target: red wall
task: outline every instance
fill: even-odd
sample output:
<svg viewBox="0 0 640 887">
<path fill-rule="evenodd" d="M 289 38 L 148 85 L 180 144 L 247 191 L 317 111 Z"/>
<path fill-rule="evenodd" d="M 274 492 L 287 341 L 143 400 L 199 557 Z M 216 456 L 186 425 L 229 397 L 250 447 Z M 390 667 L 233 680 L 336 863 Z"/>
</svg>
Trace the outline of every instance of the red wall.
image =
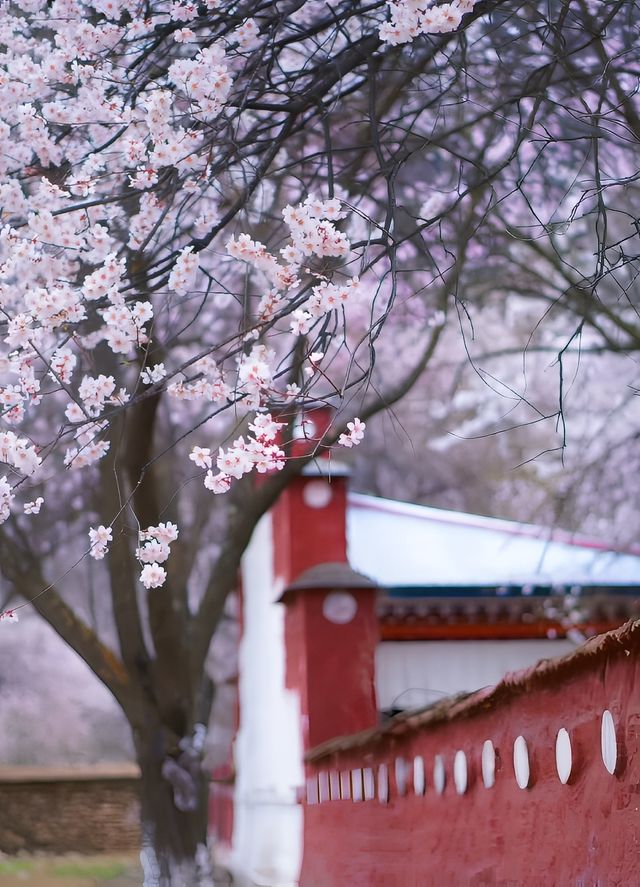
<svg viewBox="0 0 640 887">
<path fill-rule="evenodd" d="M 317 477 L 295 479 L 280 497 L 272 510 L 274 542 L 274 567 L 276 575 L 287 584 L 293 581 L 303 572 L 313 566 L 328 562 L 346 562 L 346 504 L 347 486 L 345 478 L 340 477 L 328 480 Z M 331 501 L 325 508 L 318 510 L 308 507 L 304 501 L 304 487 L 309 484 L 328 483 L 332 494 Z"/>
<path fill-rule="evenodd" d="M 305 806 L 305 843 L 301 887 L 402 887 L 434 885 L 631 885 L 640 884 L 640 630 L 624 628 L 563 661 L 561 665 L 534 669 L 482 696 L 417 717 L 382 734 L 373 731 L 356 739 L 360 747 L 348 749 L 349 742 L 330 743 L 310 755 L 309 772 L 314 781 L 318 773 L 366 767 L 377 769 L 382 762 L 389 767 L 389 802 L 373 801 L 331 800 Z M 425 796 L 415 796 L 410 772 L 407 796 L 399 798 L 392 775 L 396 756 L 411 762 L 416 754 L 424 758 L 427 783 Z M 610 709 L 617 727 L 618 765 L 614 776 L 606 770 L 601 757 L 601 717 L 604 709 Z M 562 726 L 570 732 L 573 752 L 573 770 L 568 785 L 560 784 L 555 765 L 555 737 Z M 516 784 L 513 767 L 513 741 L 521 733 L 528 742 L 531 770 L 530 787 L 522 791 Z M 486 789 L 481 779 L 480 756 L 484 741 L 491 738 L 499 754 L 494 788 Z M 457 795 L 453 783 L 453 757 L 459 748 L 466 752 L 469 768 L 469 784 L 465 795 Z M 432 771 L 435 754 L 445 756 L 447 784 L 443 795 L 435 793 Z"/>
<path fill-rule="evenodd" d="M 303 720 L 303 746 L 307 749 L 337 735 L 342 735 L 369 727 L 377 722 L 377 713 L 374 678 L 375 672 L 375 650 L 379 634 L 374 589 L 350 589 L 359 604 L 356 616 L 345 625 L 328 622 L 323 612 L 323 603 L 328 590 L 305 590 L 289 596 L 286 605 L 285 638 L 287 654 L 286 663 L 286 685 L 299 691 Z"/>
</svg>

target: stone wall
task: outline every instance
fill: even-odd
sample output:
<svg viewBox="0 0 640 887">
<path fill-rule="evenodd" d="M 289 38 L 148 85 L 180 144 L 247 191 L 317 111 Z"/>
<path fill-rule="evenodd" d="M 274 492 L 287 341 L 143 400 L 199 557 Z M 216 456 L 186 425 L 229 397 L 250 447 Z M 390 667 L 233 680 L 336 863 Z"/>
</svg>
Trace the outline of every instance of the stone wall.
<svg viewBox="0 0 640 887">
<path fill-rule="evenodd" d="M 139 828 L 139 771 L 134 765 L 121 764 L 110 767 L 100 766 L 62 769 L 23 767 L 0 768 L 0 851 L 9 854 L 40 851 L 57 853 L 76 852 L 94 853 L 138 850 L 140 845 Z"/>
</svg>

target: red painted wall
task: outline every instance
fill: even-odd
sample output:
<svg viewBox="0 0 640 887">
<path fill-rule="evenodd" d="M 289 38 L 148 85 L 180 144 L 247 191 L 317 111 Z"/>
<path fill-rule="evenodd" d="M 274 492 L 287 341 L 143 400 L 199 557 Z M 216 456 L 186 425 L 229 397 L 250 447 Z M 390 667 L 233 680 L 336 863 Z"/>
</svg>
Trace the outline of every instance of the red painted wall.
<svg viewBox="0 0 640 887">
<path fill-rule="evenodd" d="M 334 478 L 329 480 L 317 477 L 298 477 L 280 497 L 272 510 L 274 542 L 274 562 L 275 574 L 287 584 L 293 581 L 306 569 L 325 562 L 346 562 L 346 509 L 347 479 L 343 477 Z M 305 485 L 327 483 L 331 491 L 331 500 L 325 508 L 315 509 L 308 506 L 304 500 Z"/>
<path fill-rule="evenodd" d="M 323 613 L 323 602 L 329 590 L 302 590 L 288 598 L 285 625 L 287 657 L 287 686 L 299 690 L 303 717 L 303 745 L 306 750 L 338 735 L 344 735 L 376 725 L 378 719 L 374 685 L 375 665 L 375 651 L 379 633 L 375 604 L 376 589 L 351 589 L 350 593 L 357 599 L 358 609 L 353 620 L 343 625 L 328 622 Z"/>
<path fill-rule="evenodd" d="M 576 653 L 558 669 L 543 665 L 499 686 L 494 692 L 442 710 L 440 714 L 399 725 L 388 735 L 371 734 L 360 738 L 360 748 L 319 751 L 308 765 L 310 776 L 348 769 L 389 766 L 389 803 L 381 803 L 377 796 L 368 801 L 334 800 L 305 805 L 305 842 L 301 887 L 395 887 L 461 885 L 584 885 L 640 885 L 640 630 L 626 628 L 611 634 L 603 646 L 597 641 L 590 654 Z M 406 797 L 399 797 L 392 774 L 397 756 L 411 763 L 415 755 L 423 756 L 427 781 L 425 796 L 415 796 L 410 772 Z M 619 758 L 615 776 L 606 771 L 601 755 L 601 718 L 604 708 L 612 712 L 616 725 Z M 568 785 L 562 785 L 555 770 L 555 740 L 561 726 L 570 732 L 573 750 L 573 770 Z M 513 742 L 520 733 L 528 741 L 531 769 L 531 786 L 523 791 L 516 785 L 513 767 Z M 499 754 L 494 788 L 486 789 L 481 780 L 480 753 L 485 740 L 491 738 Z M 458 748 L 466 751 L 470 781 L 465 795 L 457 795 L 453 783 L 453 758 Z M 444 794 L 438 796 L 433 785 L 434 755 L 445 756 L 447 783 Z"/>
</svg>

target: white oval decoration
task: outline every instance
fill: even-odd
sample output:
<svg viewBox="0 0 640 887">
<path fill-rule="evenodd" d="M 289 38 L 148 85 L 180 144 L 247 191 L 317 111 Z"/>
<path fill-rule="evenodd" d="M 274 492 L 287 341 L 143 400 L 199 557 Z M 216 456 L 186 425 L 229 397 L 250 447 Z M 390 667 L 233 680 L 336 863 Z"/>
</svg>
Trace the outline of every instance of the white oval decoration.
<svg viewBox="0 0 640 887">
<path fill-rule="evenodd" d="M 315 509 L 321 509 L 326 507 L 332 501 L 332 491 L 330 486 L 325 480 L 311 480 L 306 483 L 303 489 L 302 495 L 304 503 L 309 507 Z"/>
<path fill-rule="evenodd" d="M 330 622 L 337 624 L 346 624 L 353 620 L 357 612 L 357 600 L 353 595 L 345 591 L 335 591 L 326 595 L 323 601 L 322 609 L 324 617 Z"/>
<path fill-rule="evenodd" d="M 425 792 L 426 785 L 424 763 L 422 756 L 415 756 L 413 764 L 413 771 L 414 793 L 418 796 L 423 795 Z"/>
<path fill-rule="evenodd" d="M 363 768 L 364 801 L 375 799 L 375 785 L 373 768 Z"/>
<path fill-rule="evenodd" d="M 612 775 L 615 773 L 617 762 L 617 743 L 615 725 L 612 714 L 609 710 L 605 710 L 602 715 L 601 732 L 601 752 L 603 762 L 608 772 Z"/>
<path fill-rule="evenodd" d="M 481 764 L 483 784 L 488 789 L 493 787 L 495 783 L 495 773 L 496 757 L 495 750 L 492 740 L 486 740 L 483 745 L 481 756 Z"/>
<path fill-rule="evenodd" d="M 444 760 L 441 755 L 436 755 L 434 760 L 433 779 L 435 789 L 438 794 L 442 794 L 444 791 L 446 783 L 446 774 Z"/>
<path fill-rule="evenodd" d="M 565 728 L 560 728 L 557 735 L 556 740 L 555 754 L 556 760 L 556 767 L 559 779 L 562 784 L 567 784 L 571 774 L 572 766 L 572 750 L 570 736 L 568 732 Z"/>
<path fill-rule="evenodd" d="M 329 774 L 325 771 L 321 771 L 318 775 L 318 787 L 319 803 L 323 803 L 330 800 L 329 783 Z"/>
<path fill-rule="evenodd" d="M 306 783 L 306 790 L 307 804 L 311 805 L 319 803 L 318 790 L 318 782 L 317 775 L 308 779 Z"/>
<path fill-rule="evenodd" d="M 467 759 L 464 751 L 460 750 L 455 753 L 453 772 L 456 791 L 459 795 L 463 795 L 467 791 L 468 777 L 468 772 Z"/>
<path fill-rule="evenodd" d="M 359 802 L 363 800 L 363 782 L 362 769 L 356 768 L 351 771 L 351 796 L 353 802 Z"/>
<path fill-rule="evenodd" d="M 381 803 L 387 803 L 389 796 L 389 788 L 388 769 L 386 764 L 380 764 L 378 771 L 378 798 Z"/>
<path fill-rule="evenodd" d="M 529 786 L 530 774 L 529 754 L 526 741 L 522 735 L 519 735 L 514 742 L 513 759 L 514 770 L 516 781 L 520 789 L 525 789 Z"/>
<path fill-rule="evenodd" d="M 395 763 L 395 777 L 396 789 L 399 795 L 403 797 L 406 793 L 407 783 L 407 765 L 403 758 L 396 758 Z"/>
</svg>

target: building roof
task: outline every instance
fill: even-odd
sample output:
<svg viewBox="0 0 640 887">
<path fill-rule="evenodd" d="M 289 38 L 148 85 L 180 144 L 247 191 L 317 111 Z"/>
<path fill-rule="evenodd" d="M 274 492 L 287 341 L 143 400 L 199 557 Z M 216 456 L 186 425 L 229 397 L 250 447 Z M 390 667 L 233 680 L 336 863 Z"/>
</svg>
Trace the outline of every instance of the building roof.
<svg viewBox="0 0 640 887">
<path fill-rule="evenodd" d="M 349 562 L 354 568 L 387 589 L 412 589 L 414 594 L 440 587 L 447 596 L 453 587 L 472 589 L 496 589 L 507 596 L 513 589 L 525 594 L 535 593 L 536 589 L 555 590 L 586 586 L 630 591 L 632 586 L 640 586 L 640 551 L 617 551 L 614 546 L 563 531 L 515 522 L 404 503 L 350 492 L 348 500 L 347 525 Z"/>
</svg>

